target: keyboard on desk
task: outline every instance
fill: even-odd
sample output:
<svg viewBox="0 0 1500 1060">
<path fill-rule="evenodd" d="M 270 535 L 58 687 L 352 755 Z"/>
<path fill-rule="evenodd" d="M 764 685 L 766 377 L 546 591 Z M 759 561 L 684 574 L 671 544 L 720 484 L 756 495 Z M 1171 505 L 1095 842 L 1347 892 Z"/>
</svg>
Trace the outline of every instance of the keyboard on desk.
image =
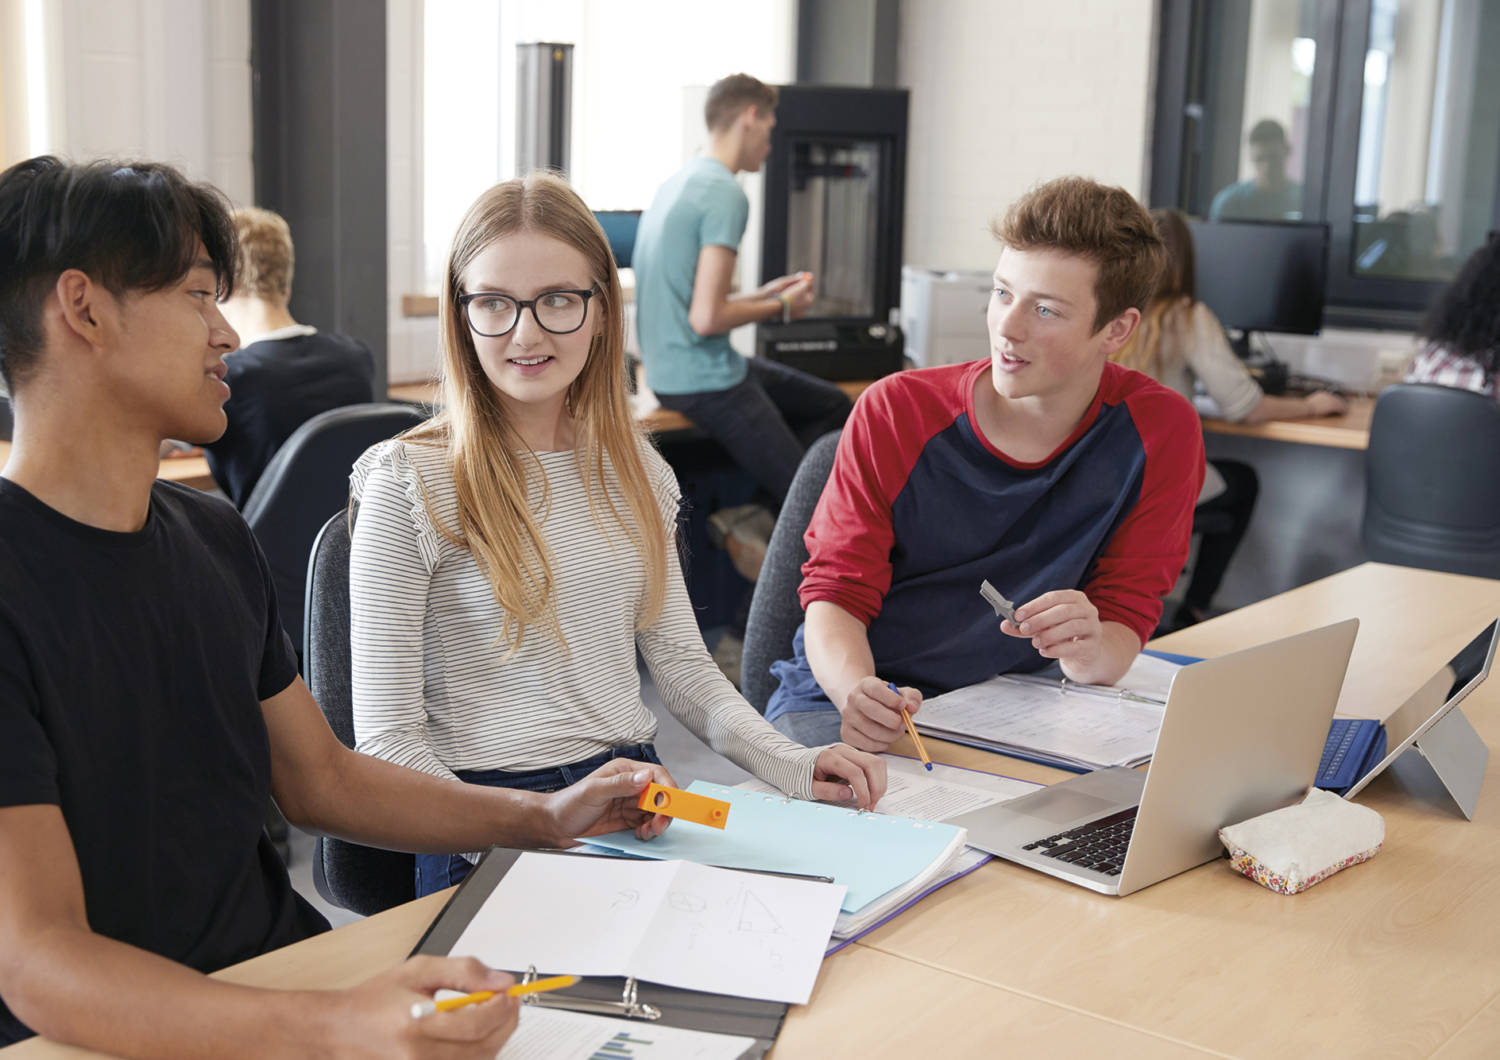
<svg viewBox="0 0 1500 1060">
<path fill-rule="evenodd" d="M 1332 722 L 1314 782 L 1316 787 L 1341 793 L 1353 785 L 1385 752 L 1385 736 L 1383 726 L 1373 720 L 1336 718 Z"/>
<path fill-rule="evenodd" d="M 1039 851 L 1042 855 L 1114 876 L 1120 873 L 1130 841 L 1138 807 L 1131 807 L 1124 810 L 1026 845 L 1022 849 Z"/>
</svg>

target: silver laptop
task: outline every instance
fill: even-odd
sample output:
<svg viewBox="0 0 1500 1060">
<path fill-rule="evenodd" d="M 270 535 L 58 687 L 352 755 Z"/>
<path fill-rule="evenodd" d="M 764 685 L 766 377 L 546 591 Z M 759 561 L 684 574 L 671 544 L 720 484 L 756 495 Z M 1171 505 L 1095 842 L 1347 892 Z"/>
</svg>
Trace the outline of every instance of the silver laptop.
<svg viewBox="0 0 1500 1060">
<path fill-rule="evenodd" d="M 969 845 L 1105 894 L 1126 895 L 1217 857 L 1222 851 L 1217 829 L 1299 801 L 1314 780 L 1355 639 L 1359 621 L 1352 619 L 1182 668 L 1173 680 L 1149 772 L 1113 767 L 1085 774 L 1022 797 L 950 818 L 948 822 L 967 828 Z"/>
</svg>

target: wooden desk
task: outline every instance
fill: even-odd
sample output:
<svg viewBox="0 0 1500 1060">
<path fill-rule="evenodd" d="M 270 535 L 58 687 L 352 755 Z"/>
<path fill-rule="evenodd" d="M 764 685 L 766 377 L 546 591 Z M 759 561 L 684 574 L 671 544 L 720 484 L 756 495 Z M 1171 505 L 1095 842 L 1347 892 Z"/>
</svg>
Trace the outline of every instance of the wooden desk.
<svg viewBox="0 0 1500 1060">
<path fill-rule="evenodd" d="M 969 980 L 855 945 L 825 961 L 809 1006 L 793 1006 L 773 1054 L 779 1057 L 906 1056 L 937 1046 L 943 1056 L 981 1056 L 1003 1041 L 1008 1048 L 1041 1054 L 1062 1039 L 1072 1048 L 1127 1057 L 1205 1058 L 1210 1054 L 980 982 Z M 216 973 L 216 978 L 256 987 L 291 989 L 347 988 L 370 977 L 373 971 L 396 964 L 411 951 L 450 893 L 445 891 Z M 35 1039 L 5 1049 L 6 1060 L 81 1060 L 107 1055 Z M 921 1013 L 920 1018 L 870 1018 L 880 1013 Z"/>
<path fill-rule="evenodd" d="M 393 400 L 413 402 L 433 406 L 438 405 L 439 387 L 436 381 L 427 381 L 414 383 L 395 384 L 388 387 L 388 396 Z"/>
<path fill-rule="evenodd" d="M 216 488 L 205 457 L 200 452 L 195 455 L 162 459 L 157 477 L 181 483 L 200 490 L 211 490 Z M 0 441 L 0 467 L 8 459 L 11 447 L 11 442 Z"/>
<path fill-rule="evenodd" d="M 1359 798 L 1387 821 L 1386 847 L 1379 856 L 1295 897 L 1278 896 L 1236 876 L 1221 859 L 1123 899 L 1107 898 L 1014 866 L 993 863 L 933 896 L 917 910 L 864 939 L 869 948 L 1198 1047 L 1240 1055 L 1430 1055 L 1453 1038 L 1455 1054 L 1500 1051 L 1500 759 L 1492 758 L 1476 819 L 1471 824 L 1416 779 L 1386 773 Z M 1500 612 L 1500 582 L 1367 564 L 1161 640 L 1161 647 L 1197 655 L 1216 654 L 1353 615 L 1362 623 L 1339 708 L 1345 713 L 1384 716 Z M 1493 678 L 1467 699 L 1463 710 L 1492 749 L 1500 745 L 1500 681 Z M 975 763 L 977 753 L 929 742 L 935 760 Z"/>
<path fill-rule="evenodd" d="M 650 433 L 657 434 L 693 429 L 695 425 L 686 417 L 675 411 L 657 406 L 649 410 L 638 414 L 637 419 Z M 437 405 L 438 389 L 436 382 L 395 384 L 388 389 L 388 395 L 395 400 L 412 401 L 430 405 Z M 835 384 L 853 400 L 872 384 L 873 380 L 839 382 Z"/>
<path fill-rule="evenodd" d="M 688 418 L 679 412 L 658 406 L 637 415 L 637 419 L 651 434 L 662 434 L 678 431 L 695 429 L 696 425 Z M 834 383 L 852 400 L 856 400 L 863 391 L 873 384 L 874 380 L 861 380 L 857 381 L 841 381 Z"/>
<path fill-rule="evenodd" d="M 1264 1056 L 1492 1056 L 1500 1052 L 1500 786 L 1499 756 L 1493 758 L 1475 822 L 1467 822 L 1408 777 L 1386 774 L 1359 800 L 1381 812 L 1387 823 L 1387 847 L 1379 856 L 1294 897 L 1275 895 L 1232 873 L 1222 859 L 1122 899 L 1101 896 L 1016 866 L 992 862 L 825 962 L 810 1006 L 793 1008 L 774 1053 L 776 1057 L 1037 1054 L 1141 1057 Z M 1350 715 L 1383 716 L 1500 612 L 1500 582 L 1367 564 L 1160 640 L 1161 648 L 1209 656 L 1353 615 L 1363 622 L 1339 708 Z M 232 982 L 292 988 L 349 986 L 406 955 L 447 895 L 436 895 L 218 973 Z M 1058 779 L 1058 771 L 932 740 L 933 758 L 1039 780 Z M 1465 701 L 1464 710 L 1491 748 L 1500 746 L 1499 674 Z M 18 1060 L 94 1055 L 34 1040 L 10 1050 Z"/>
<path fill-rule="evenodd" d="M 1203 421 L 1204 430 L 1212 433 L 1250 437 L 1337 448 L 1364 450 L 1368 448 L 1370 423 L 1376 399 L 1368 397 L 1350 398 L 1348 410 L 1340 416 L 1286 420 L 1274 420 L 1252 425 L 1205 417 Z"/>
</svg>

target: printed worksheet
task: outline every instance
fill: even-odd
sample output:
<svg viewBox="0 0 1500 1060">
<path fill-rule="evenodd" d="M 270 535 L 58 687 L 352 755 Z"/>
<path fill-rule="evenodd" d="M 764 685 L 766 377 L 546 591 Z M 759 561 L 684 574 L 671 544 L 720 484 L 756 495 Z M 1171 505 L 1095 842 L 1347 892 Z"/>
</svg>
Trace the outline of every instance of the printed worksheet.
<svg viewBox="0 0 1500 1060">
<path fill-rule="evenodd" d="M 874 812 L 923 820 L 938 821 L 1035 791 L 1041 785 L 975 770 L 934 763 L 932 771 L 927 771 L 919 760 L 897 755 L 885 754 L 880 757 L 886 762 L 888 782 L 886 794 L 876 806 Z M 779 789 L 759 779 L 752 779 L 739 784 L 738 788 L 770 794 L 780 794 Z"/>
<path fill-rule="evenodd" d="M 1037 684 L 1003 676 L 928 699 L 913 720 L 920 732 L 1002 751 L 1075 764 L 1084 768 L 1137 764 L 1150 760 L 1163 714 L 1161 706 L 1137 704 L 1083 690 L 1064 692 L 1060 686 Z"/>
</svg>

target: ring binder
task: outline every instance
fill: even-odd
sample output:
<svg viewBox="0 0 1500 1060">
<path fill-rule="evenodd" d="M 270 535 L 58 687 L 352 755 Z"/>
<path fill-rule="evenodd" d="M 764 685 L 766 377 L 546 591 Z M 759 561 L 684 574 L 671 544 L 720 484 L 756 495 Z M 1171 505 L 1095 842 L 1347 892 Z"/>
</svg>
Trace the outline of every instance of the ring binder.
<svg viewBox="0 0 1500 1060">
<path fill-rule="evenodd" d="M 1054 677 L 1031 673 L 1013 673 L 1004 675 L 1005 679 L 1057 690 L 1060 695 L 1079 693 L 1116 700 L 1118 702 L 1128 702 L 1159 707 L 1165 706 L 1166 697 L 1122 687 L 1099 686 L 1073 680 L 1063 675 Z"/>
<path fill-rule="evenodd" d="M 617 1001 L 571 996 L 560 991 L 523 995 L 520 1003 L 577 1012 L 619 1016 L 647 1021 L 658 1021 L 663 1014 L 660 1008 L 638 1000 L 638 985 L 635 977 L 625 977 L 621 999 Z M 536 969 L 534 965 L 528 967 L 521 980 L 522 986 L 538 978 Z"/>
<path fill-rule="evenodd" d="M 741 1060 L 759 1060 L 769 1050 L 779 1032 L 789 1006 L 785 1003 L 706 993 L 617 977 L 585 977 L 567 991 L 554 991 L 551 1006 L 573 1011 L 631 1018 L 666 1026 L 753 1038 L 757 1042 Z M 510 848 L 491 848 L 457 889 L 412 952 L 416 954 L 450 955 L 461 933 L 523 851 Z M 547 856 L 573 858 L 598 856 L 566 851 L 548 851 Z M 537 975 L 534 967 L 526 969 L 523 982 Z M 616 992 L 617 981 L 624 985 Z"/>
</svg>

